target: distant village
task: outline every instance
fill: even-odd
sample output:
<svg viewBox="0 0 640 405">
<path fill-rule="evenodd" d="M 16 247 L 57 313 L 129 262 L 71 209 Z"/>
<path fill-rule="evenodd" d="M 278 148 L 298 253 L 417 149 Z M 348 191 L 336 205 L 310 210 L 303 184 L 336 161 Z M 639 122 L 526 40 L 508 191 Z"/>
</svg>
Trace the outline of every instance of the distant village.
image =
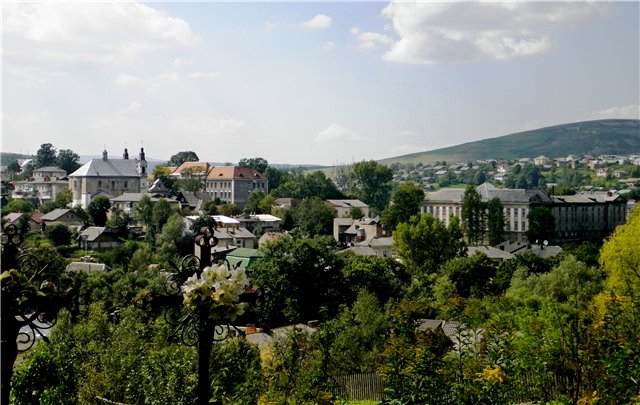
<svg viewBox="0 0 640 405">
<path fill-rule="evenodd" d="M 53 165 L 29 170 L 32 159 L 19 160 L 20 172 L 29 171 L 29 177 L 21 180 L 18 171 L 2 166 L 2 203 L 5 208 L 10 200 L 27 201 L 36 208 L 28 217 L 29 230 L 42 230 L 51 225 L 62 224 L 73 230 L 78 247 L 87 250 L 110 249 L 123 243 L 122 236 L 104 224 L 92 224 L 73 207 L 86 210 L 97 197 L 107 198 L 109 202 L 108 218 L 126 215 L 128 235 L 143 235 L 147 228 L 135 208 L 146 195 L 152 203 L 165 199 L 174 210 L 182 213 L 189 228 L 199 216 L 214 212 L 220 249 L 238 248 L 251 249 L 243 254 L 259 256 L 257 248 L 275 238 L 288 235 L 282 226 L 283 214 L 300 200 L 283 194 L 270 200 L 270 207 L 258 211 L 248 206 L 253 194 L 262 199 L 272 191 L 268 177 L 256 168 L 236 165 L 214 166 L 206 162 L 186 161 L 176 166 L 163 165 L 164 175 L 148 171 L 144 149 L 132 157 L 126 148 L 121 155 L 112 156 L 105 149 L 102 158 L 92 159 L 71 173 Z M 530 229 L 528 215 L 534 207 L 549 207 L 555 219 L 555 231 L 549 242 L 559 245 L 569 242 L 600 241 L 625 221 L 637 198 L 640 179 L 640 154 L 629 155 L 575 156 L 549 158 L 545 156 L 525 157 L 512 161 L 488 159 L 474 162 L 394 163 L 390 167 L 393 172 L 393 183 L 413 182 L 425 191 L 420 213 L 428 213 L 448 224 L 452 216 L 462 217 L 461 208 L 465 185 L 474 184 L 484 202 L 496 197 L 501 201 L 504 211 L 504 240 L 500 246 L 485 246 L 485 253 L 496 258 L 506 258 L 515 253 L 532 249 L 527 233 Z M 347 198 L 324 199 L 324 204 L 334 211 L 332 235 L 339 245 L 357 254 L 384 257 L 393 255 L 392 229 L 381 219 L 381 209 L 375 210 L 368 203 L 344 193 Z M 65 193 L 71 195 L 68 205 L 43 212 L 38 207 L 45 207 Z M 3 214 L 3 222 L 16 223 L 24 216 L 20 211 Z M 166 181 L 183 187 L 167 187 Z M 355 208 L 360 215 L 351 215 Z"/>
</svg>

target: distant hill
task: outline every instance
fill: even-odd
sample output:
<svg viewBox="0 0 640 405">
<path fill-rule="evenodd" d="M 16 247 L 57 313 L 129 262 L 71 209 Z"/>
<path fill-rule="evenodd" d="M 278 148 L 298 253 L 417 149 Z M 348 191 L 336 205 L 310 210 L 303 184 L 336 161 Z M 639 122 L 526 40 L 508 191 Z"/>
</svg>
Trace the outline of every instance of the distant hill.
<svg viewBox="0 0 640 405">
<path fill-rule="evenodd" d="M 640 120 L 620 119 L 588 121 L 560 125 L 522 132 L 458 145 L 441 149 L 411 154 L 380 160 L 381 164 L 430 162 L 441 161 L 453 162 L 464 161 L 474 161 L 484 159 L 506 159 L 511 160 L 521 157 L 535 157 L 544 155 L 550 158 L 566 156 L 570 154 L 582 155 L 587 154 L 595 156 L 606 154 L 625 154 L 640 153 Z"/>
</svg>

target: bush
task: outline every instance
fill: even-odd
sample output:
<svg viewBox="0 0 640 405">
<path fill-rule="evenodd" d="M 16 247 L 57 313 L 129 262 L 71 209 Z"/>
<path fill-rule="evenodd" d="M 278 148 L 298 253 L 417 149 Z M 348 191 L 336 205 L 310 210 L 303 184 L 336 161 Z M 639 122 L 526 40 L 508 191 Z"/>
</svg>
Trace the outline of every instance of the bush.
<svg viewBox="0 0 640 405">
<path fill-rule="evenodd" d="M 66 225 L 60 224 L 55 224 L 46 228 L 44 232 L 46 237 L 56 246 L 61 246 L 68 245 L 71 241 L 72 232 Z"/>
</svg>

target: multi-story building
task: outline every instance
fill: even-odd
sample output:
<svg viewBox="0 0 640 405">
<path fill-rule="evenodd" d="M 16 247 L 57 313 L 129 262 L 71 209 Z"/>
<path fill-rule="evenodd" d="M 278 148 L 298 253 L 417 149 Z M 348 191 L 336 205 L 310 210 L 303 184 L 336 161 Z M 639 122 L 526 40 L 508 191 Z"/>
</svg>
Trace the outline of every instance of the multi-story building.
<svg viewBox="0 0 640 405">
<path fill-rule="evenodd" d="M 15 189 L 12 194 L 12 198 L 28 200 L 36 204 L 43 204 L 55 199 L 57 195 L 69 189 L 69 183 L 66 171 L 57 167 L 45 167 L 34 170 L 31 178 L 27 180 L 15 182 Z"/>
<path fill-rule="evenodd" d="M 259 191 L 268 195 L 268 181 L 265 176 L 252 168 L 235 166 L 217 166 L 210 168 L 206 180 L 206 191 L 212 199 L 218 198 L 224 202 L 234 204 L 242 210 L 246 206 L 250 192 Z"/>
<path fill-rule="evenodd" d="M 499 189 L 489 183 L 484 183 L 476 188 L 482 199 L 486 202 L 496 197 L 500 200 L 504 208 L 505 222 L 505 239 L 512 241 L 527 241 L 526 232 L 529 228 L 527 216 L 531 208 L 546 204 L 551 204 L 552 200 L 547 194 L 540 190 L 508 189 Z M 427 193 L 422 208 L 422 213 L 428 213 L 442 221 L 448 226 L 451 215 L 462 218 L 461 207 L 465 189 L 442 189 L 437 191 Z"/>
<path fill-rule="evenodd" d="M 72 191 L 73 197 L 72 205 L 87 208 L 93 198 L 99 195 L 103 195 L 109 198 L 117 197 L 125 193 L 139 193 L 147 190 L 149 186 L 146 170 L 147 164 L 144 151 L 142 147 L 138 159 L 130 159 L 126 148 L 122 159 L 110 159 L 105 149 L 102 159 L 93 159 L 68 176 L 69 180 L 69 187 Z"/>
<path fill-rule="evenodd" d="M 554 242 L 560 242 L 591 240 L 600 240 L 612 232 L 617 226 L 625 223 L 627 214 L 626 205 L 627 201 L 624 197 L 610 193 L 595 193 L 564 196 L 550 196 L 541 190 L 507 189 L 499 189 L 490 184 L 486 183 L 476 188 L 483 201 L 488 201 L 496 196 L 503 204 L 505 219 L 505 237 L 507 241 L 516 242 L 524 242 L 528 240 L 526 233 L 529 228 L 528 214 L 534 207 L 548 207 L 555 219 L 555 227 Z M 442 189 L 427 194 L 422 209 L 422 213 L 428 213 L 448 225 L 451 215 L 461 218 L 461 206 L 465 189 Z"/>
<path fill-rule="evenodd" d="M 625 223 L 627 215 L 627 201 L 623 196 L 609 192 L 593 193 L 560 196 L 553 196 L 553 202 L 550 208 L 555 219 L 555 241 L 570 241 L 601 240 L 610 234 L 617 226 Z"/>
</svg>

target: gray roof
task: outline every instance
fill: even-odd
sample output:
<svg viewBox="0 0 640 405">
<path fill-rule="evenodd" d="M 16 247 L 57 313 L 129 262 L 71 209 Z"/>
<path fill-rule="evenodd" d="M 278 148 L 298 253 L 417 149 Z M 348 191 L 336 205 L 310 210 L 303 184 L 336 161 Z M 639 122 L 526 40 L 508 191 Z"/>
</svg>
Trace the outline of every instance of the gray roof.
<svg viewBox="0 0 640 405">
<path fill-rule="evenodd" d="M 357 246 L 357 245 L 337 252 L 337 254 L 345 254 L 349 252 L 351 252 L 359 256 L 377 256 L 377 252 L 373 249 L 371 247 L 365 246 Z"/>
<path fill-rule="evenodd" d="M 482 253 L 486 255 L 490 259 L 499 259 L 506 260 L 510 259 L 514 257 L 514 255 L 508 252 L 494 247 L 488 246 L 469 246 L 467 250 L 467 255 L 472 256 L 477 253 Z"/>
<path fill-rule="evenodd" d="M 80 240 L 80 238 L 84 240 L 90 241 L 94 241 L 104 232 L 106 228 L 104 227 L 89 227 L 82 231 L 78 237 Z"/>
<path fill-rule="evenodd" d="M 75 272 L 83 271 L 85 272 L 110 270 L 110 267 L 103 263 L 81 262 L 72 262 L 66 267 L 66 271 Z"/>
<path fill-rule="evenodd" d="M 357 199 L 328 199 L 330 200 L 326 200 L 331 206 L 343 208 L 350 208 L 354 207 L 361 208 L 368 208 L 369 206 L 363 202 Z"/>
<path fill-rule="evenodd" d="M 502 203 L 528 203 L 533 200 L 537 200 L 541 202 L 551 202 L 552 200 L 543 192 L 539 190 L 509 189 L 500 189 L 489 183 L 484 183 L 476 188 L 483 201 L 488 201 L 495 197 L 499 198 Z M 426 193 L 425 201 L 431 202 L 454 203 L 461 203 L 466 189 L 443 189 L 433 192 Z"/>
<path fill-rule="evenodd" d="M 137 170 L 137 161 L 128 159 L 92 159 L 77 170 L 69 175 L 69 177 L 135 177 L 139 179 L 140 175 Z"/>
<path fill-rule="evenodd" d="M 71 211 L 70 209 L 66 209 L 58 208 L 42 216 L 41 219 L 43 221 L 54 221 L 58 219 L 62 216 L 66 214 Z"/>
<path fill-rule="evenodd" d="M 618 199 L 623 200 L 625 199 L 622 196 L 614 193 L 599 192 L 597 193 L 583 193 L 572 195 L 557 196 L 553 196 L 553 202 L 570 203 L 601 203 L 614 201 Z"/>
</svg>

